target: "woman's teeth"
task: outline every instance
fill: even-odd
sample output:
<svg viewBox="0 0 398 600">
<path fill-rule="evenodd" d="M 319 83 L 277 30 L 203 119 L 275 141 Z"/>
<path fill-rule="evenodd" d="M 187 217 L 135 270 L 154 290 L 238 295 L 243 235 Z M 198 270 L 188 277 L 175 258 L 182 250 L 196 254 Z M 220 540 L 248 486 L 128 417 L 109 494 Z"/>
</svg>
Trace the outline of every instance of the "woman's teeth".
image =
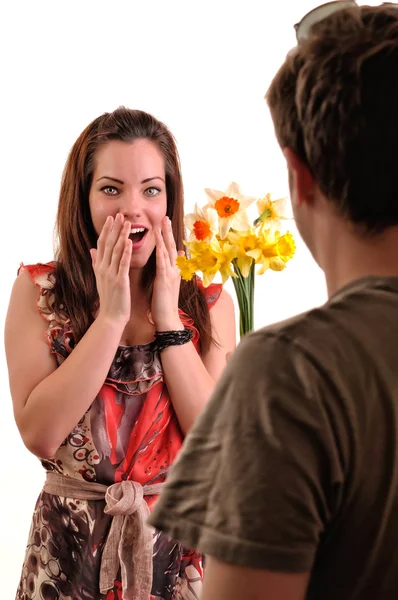
<svg viewBox="0 0 398 600">
<path fill-rule="evenodd" d="M 133 243 L 137 243 L 142 240 L 146 232 L 146 228 L 131 228 L 130 236 L 129 236 Z"/>
</svg>

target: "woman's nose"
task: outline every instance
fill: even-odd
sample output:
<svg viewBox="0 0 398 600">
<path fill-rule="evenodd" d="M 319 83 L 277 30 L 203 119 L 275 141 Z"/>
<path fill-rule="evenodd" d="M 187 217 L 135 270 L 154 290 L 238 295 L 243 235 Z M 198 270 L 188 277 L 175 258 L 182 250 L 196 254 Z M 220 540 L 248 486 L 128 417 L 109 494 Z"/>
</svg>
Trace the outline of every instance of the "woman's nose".
<svg viewBox="0 0 398 600">
<path fill-rule="evenodd" d="M 125 192 L 123 199 L 123 207 L 121 211 L 126 218 L 130 219 L 133 217 L 139 217 L 142 213 L 142 201 L 141 194 L 133 190 Z"/>
</svg>

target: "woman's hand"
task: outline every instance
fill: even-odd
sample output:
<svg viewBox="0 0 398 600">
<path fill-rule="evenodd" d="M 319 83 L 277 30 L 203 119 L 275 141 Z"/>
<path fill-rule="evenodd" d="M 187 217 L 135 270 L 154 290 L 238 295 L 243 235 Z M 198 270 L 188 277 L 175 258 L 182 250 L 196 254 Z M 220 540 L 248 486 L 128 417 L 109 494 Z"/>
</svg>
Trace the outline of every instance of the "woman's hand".
<svg viewBox="0 0 398 600">
<path fill-rule="evenodd" d="M 185 253 L 183 251 L 177 252 L 176 246 L 169 217 L 164 217 L 161 228 L 155 229 L 156 253 L 156 276 L 154 282 L 151 311 L 151 315 L 157 331 L 182 330 L 184 329 L 179 316 L 178 309 L 178 304 L 181 278 L 179 270 L 176 264 L 176 257 Z"/>
<path fill-rule="evenodd" d="M 99 312 L 97 316 L 126 325 L 130 318 L 131 308 L 131 302 L 129 274 L 132 251 L 132 242 L 129 238 L 131 227 L 130 223 L 124 220 L 123 215 L 117 214 L 115 219 L 108 217 L 99 236 L 96 249 L 90 250 L 99 296 Z"/>
</svg>

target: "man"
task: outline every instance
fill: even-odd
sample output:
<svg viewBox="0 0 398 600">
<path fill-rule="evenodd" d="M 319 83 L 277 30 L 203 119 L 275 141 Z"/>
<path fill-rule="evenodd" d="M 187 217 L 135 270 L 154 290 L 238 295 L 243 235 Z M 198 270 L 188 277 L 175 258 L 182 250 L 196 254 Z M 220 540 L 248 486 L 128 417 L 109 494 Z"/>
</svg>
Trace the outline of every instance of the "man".
<svg viewBox="0 0 398 600">
<path fill-rule="evenodd" d="M 233 355 L 210 402 L 189 437 L 150 520 L 151 524 L 209 556 L 202 600 L 357 600 L 391 600 L 398 597 L 398 110 L 398 11 L 397 6 L 359 7 L 353 2 L 337 2 L 315 9 L 297 27 L 298 45 L 287 57 L 266 94 L 276 133 L 287 163 L 292 204 L 297 226 L 312 254 L 325 273 L 329 297 L 327 305 L 247 336 Z"/>
</svg>

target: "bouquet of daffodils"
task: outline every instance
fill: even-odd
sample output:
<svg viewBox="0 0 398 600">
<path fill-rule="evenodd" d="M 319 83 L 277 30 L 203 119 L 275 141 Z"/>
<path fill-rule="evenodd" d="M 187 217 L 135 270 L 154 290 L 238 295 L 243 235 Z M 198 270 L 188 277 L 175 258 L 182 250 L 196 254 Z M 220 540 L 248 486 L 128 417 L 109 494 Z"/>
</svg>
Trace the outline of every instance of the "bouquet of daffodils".
<svg viewBox="0 0 398 600">
<path fill-rule="evenodd" d="M 183 280 L 191 280 L 196 273 L 201 273 L 205 288 L 211 284 L 217 273 L 220 273 L 223 284 L 231 277 L 236 291 L 240 315 L 240 333 L 241 337 L 252 330 L 254 325 L 254 300 L 255 266 L 260 265 L 257 274 L 262 274 L 268 269 L 279 271 L 283 270 L 296 251 L 293 237 L 290 232 L 282 233 L 282 221 L 286 219 L 285 212 L 286 199 L 272 200 L 270 193 L 260 199 L 243 195 L 237 183 L 231 183 L 226 191 L 205 189 L 209 202 L 202 208 L 195 204 L 195 212 L 185 216 L 185 226 L 189 233 L 188 239 L 185 243 L 189 254 L 176 258 Z M 248 208 L 256 202 L 257 216 L 250 222 Z"/>
</svg>

